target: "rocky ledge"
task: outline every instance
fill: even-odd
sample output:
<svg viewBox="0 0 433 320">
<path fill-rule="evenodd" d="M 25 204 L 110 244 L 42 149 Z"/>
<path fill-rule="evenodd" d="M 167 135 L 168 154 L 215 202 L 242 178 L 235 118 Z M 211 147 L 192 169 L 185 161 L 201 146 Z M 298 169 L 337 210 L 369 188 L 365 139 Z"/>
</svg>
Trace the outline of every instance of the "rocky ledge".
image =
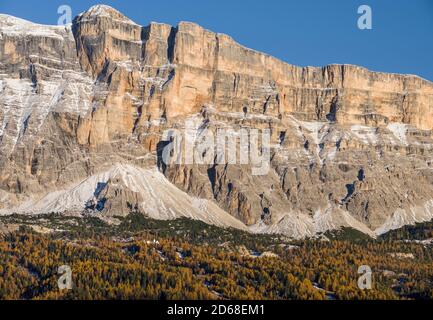
<svg viewBox="0 0 433 320">
<path fill-rule="evenodd" d="M 433 219 L 433 119 L 433 83 L 416 76 L 380 73 L 351 65 L 332 65 L 321 68 L 293 66 L 268 55 L 243 47 L 227 35 L 211 32 L 191 22 L 181 22 L 175 27 L 154 22 L 143 28 L 111 7 L 98 5 L 77 16 L 71 26 L 43 26 L 6 15 L 0 15 L 0 213 L 93 212 L 97 215 L 123 215 L 136 210 L 154 218 L 169 219 L 185 216 L 217 224 L 247 229 L 253 232 L 280 233 L 299 238 L 342 227 L 352 227 L 372 236 L 409 224 Z M 164 131 L 173 128 L 183 129 L 186 120 L 212 132 L 229 127 L 236 130 L 269 129 L 271 133 L 271 168 L 266 176 L 253 176 L 249 165 L 158 165 L 158 146 L 164 143 Z M 165 189 L 158 189 L 149 179 L 150 172 L 164 181 Z M 156 211 L 154 189 L 164 195 Z M 141 188 L 134 187 L 133 179 L 146 181 Z M 142 180 L 134 176 L 138 172 L 148 178 Z M 120 165 L 122 174 L 103 174 L 117 172 Z M 188 204 L 184 199 L 197 199 Z"/>
</svg>

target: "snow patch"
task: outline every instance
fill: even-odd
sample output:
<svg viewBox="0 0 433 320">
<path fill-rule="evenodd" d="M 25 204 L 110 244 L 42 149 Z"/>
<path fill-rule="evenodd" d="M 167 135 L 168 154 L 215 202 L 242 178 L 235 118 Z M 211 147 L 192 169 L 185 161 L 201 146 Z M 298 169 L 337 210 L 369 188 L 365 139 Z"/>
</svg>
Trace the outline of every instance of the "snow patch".
<svg viewBox="0 0 433 320">
<path fill-rule="evenodd" d="M 78 16 L 81 17 L 84 15 L 87 17 L 105 17 L 110 18 L 115 21 L 128 24 L 137 25 L 135 22 L 125 16 L 117 10 L 107 5 L 99 4 L 93 6 L 86 11 L 79 14 Z"/>
<path fill-rule="evenodd" d="M 407 124 L 399 123 L 392 123 L 387 126 L 387 128 L 390 132 L 391 131 L 395 138 L 402 144 L 407 146 L 408 145 L 407 136 L 408 125 Z"/>
<path fill-rule="evenodd" d="M 350 129 L 353 135 L 361 141 L 362 143 L 367 144 L 371 144 L 376 145 L 378 142 L 377 128 L 359 125 L 352 125 Z"/>
<path fill-rule="evenodd" d="M 48 25 L 44 25 L 38 24 L 22 19 L 8 15 L 4 14 L 0 14 L 0 34 L 14 37 L 19 36 L 28 35 L 36 37 L 42 37 L 55 38 L 58 40 L 63 41 L 64 39 L 73 40 L 73 37 L 70 25 L 68 26 L 61 25 L 61 26 Z"/>
</svg>

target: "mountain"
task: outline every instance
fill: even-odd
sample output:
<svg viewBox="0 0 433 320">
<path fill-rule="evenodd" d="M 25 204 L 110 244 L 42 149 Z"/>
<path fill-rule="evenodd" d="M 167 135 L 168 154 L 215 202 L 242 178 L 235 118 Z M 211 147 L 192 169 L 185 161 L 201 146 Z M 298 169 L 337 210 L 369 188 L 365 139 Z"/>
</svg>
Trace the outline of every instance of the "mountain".
<svg viewBox="0 0 433 320">
<path fill-rule="evenodd" d="M 76 17 L 70 26 L 44 26 L 6 15 L 0 16 L 0 214 L 38 214 L 53 212 L 68 214 L 86 213 L 104 217 L 123 216 L 135 210 L 156 219 L 187 217 L 222 226 L 229 226 L 261 233 L 281 233 L 296 239 L 342 228 L 352 228 L 374 237 L 393 229 L 433 219 L 433 83 L 416 76 L 374 72 L 354 65 L 330 65 L 322 68 L 293 66 L 268 55 L 243 47 L 227 35 L 211 32 L 191 22 L 181 22 L 175 27 L 154 22 L 143 28 L 110 6 L 97 5 Z M 187 164 L 161 164 L 160 148 L 170 142 L 166 130 L 187 130 L 190 123 L 197 129 L 215 133 L 228 128 L 250 131 L 270 129 L 270 171 L 265 175 L 254 175 L 252 164 Z"/>
<path fill-rule="evenodd" d="M 75 185 L 64 190 L 58 190 L 49 193 L 42 198 L 35 201 L 26 202 L 14 210 L 16 213 L 27 214 L 36 214 L 72 212 L 81 213 L 88 211 L 94 216 L 109 217 L 119 217 L 126 216 L 131 212 L 135 211 L 144 213 L 147 217 L 168 220 L 180 218 L 186 218 L 203 221 L 209 224 L 222 227 L 231 227 L 243 230 L 247 229 L 244 224 L 221 209 L 214 203 L 208 200 L 191 197 L 171 184 L 156 168 L 150 169 L 142 169 L 127 165 L 118 164 L 104 172 L 87 178 Z M 5 214 L 9 210 L 2 210 Z"/>
</svg>

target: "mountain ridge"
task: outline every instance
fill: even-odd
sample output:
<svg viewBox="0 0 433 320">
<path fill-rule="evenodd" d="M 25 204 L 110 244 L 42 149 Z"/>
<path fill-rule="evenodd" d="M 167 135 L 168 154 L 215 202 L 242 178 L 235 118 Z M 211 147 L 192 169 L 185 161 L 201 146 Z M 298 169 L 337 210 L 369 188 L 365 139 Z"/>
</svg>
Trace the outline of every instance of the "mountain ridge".
<svg viewBox="0 0 433 320">
<path fill-rule="evenodd" d="M 201 27 L 200 25 L 192 21 L 184 20 L 180 20 L 176 25 L 155 21 L 150 21 L 148 25 L 140 25 L 127 17 L 115 8 L 108 5 L 101 4 L 97 4 L 78 14 L 75 18 L 77 18 L 87 13 L 91 13 L 95 16 L 103 16 L 104 9 L 108 12 L 113 11 L 130 21 L 129 23 L 134 24 L 143 28 L 147 28 L 153 25 L 159 25 L 177 28 L 181 24 L 192 24 Z M 405 77 L 414 77 L 429 83 L 433 83 L 433 81 L 420 76 L 416 74 L 391 72 L 372 70 L 363 66 L 349 63 L 340 63 L 336 62 L 323 65 L 324 66 L 315 66 L 311 65 L 301 66 L 293 65 L 302 68 L 317 68 L 321 69 L 333 66 L 343 66 L 360 68 L 373 73 L 395 75 Z M 0 13 L 0 22 L 9 19 L 7 18 L 20 20 L 26 24 L 39 25 L 37 26 L 60 28 L 67 27 L 70 25 L 60 26 L 58 25 L 42 24 L 23 19 L 12 15 Z M 284 63 L 289 64 L 291 63 L 267 53 L 245 46 L 238 42 L 232 37 L 225 33 L 221 33 L 217 32 L 216 34 L 222 36 L 230 38 L 244 48 L 248 50 L 262 54 L 269 57 L 274 58 Z M 205 31 L 214 32 L 207 28 L 204 28 Z"/>
<path fill-rule="evenodd" d="M 388 229 L 432 219 L 432 176 L 433 83 L 417 76 L 372 72 L 362 67 L 336 64 L 323 67 L 296 67 L 271 56 L 240 45 L 227 35 L 214 33 L 190 22 L 180 22 L 177 27 L 153 22 L 143 28 L 110 6 L 95 6 L 76 17 L 70 27 L 20 28 L 18 20 L 0 16 L 0 181 L 0 210 L 12 211 L 23 203 L 41 198 L 53 191 L 65 189 L 77 182 L 96 176 L 119 163 L 146 170 L 158 166 L 158 152 L 165 130 L 185 128 L 183 122 L 191 121 L 214 132 L 224 127 L 255 129 L 270 129 L 272 149 L 271 172 L 263 177 L 252 177 L 249 165 L 218 166 L 174 165 L 159 169 L 171 183 L 192 197 L 207 199 L 251 229 L 265 233 L 283 233 L 297 238 L 344 227 L 351 227 L 373 236 Z M 127 199 L 136 195 L 114 187 L 106 194 L 123 194 Z M 110 206 L 124 212 L 126 204 L 110 202 Z"/>
</svg>

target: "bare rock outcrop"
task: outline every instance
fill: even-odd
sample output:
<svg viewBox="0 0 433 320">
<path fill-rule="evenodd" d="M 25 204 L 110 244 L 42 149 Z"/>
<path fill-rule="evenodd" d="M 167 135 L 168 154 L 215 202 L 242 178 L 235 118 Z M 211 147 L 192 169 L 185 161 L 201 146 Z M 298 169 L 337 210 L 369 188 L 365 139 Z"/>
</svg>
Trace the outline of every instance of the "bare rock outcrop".
<svg viewBox="0 0 433 320">
<path fill-rule="evenodd" d="M 76 17 L 71 26 L 43 26 L 0 14 L 0 209 L 13 211 L 26 201 L 40 199 L 49 193 L 85 179 L 116 163 L 126 163 L 142 168 L 157 165 L 171 182 L 191 196 L 209 199 L 256 232 L 279 232 L 298 237 L 347 226 L 372 234 L 433 218 L 433 136 L 433 83 L 415 76 L 381 73 L 350 65 L 332 65 L 321 68 L 293 66 L 268 55 L 243 47 L 227 35 L 215 33 L 189 22 L 182 22 L 175 27 L 154 22 L 143 28 L 111 7 L 98 5 Z M 253 176 L 250 165 L 160 165 L 157 152 L 164 143 L 164 130 L 184 128 L 187 119 L 212 132 L 228 127 L 236 129 L 269 129 L 271 133 L 271 160 L 269 173 L 264 176 Z M 126 215 L 129 210 L 146 210 L 139 206 L 147 200 L 128 190 L 118 181 L 113 181 L 94 199 L 93 210 L 105 199 L 101 210 L 108 215 Z"/>
</svg>

